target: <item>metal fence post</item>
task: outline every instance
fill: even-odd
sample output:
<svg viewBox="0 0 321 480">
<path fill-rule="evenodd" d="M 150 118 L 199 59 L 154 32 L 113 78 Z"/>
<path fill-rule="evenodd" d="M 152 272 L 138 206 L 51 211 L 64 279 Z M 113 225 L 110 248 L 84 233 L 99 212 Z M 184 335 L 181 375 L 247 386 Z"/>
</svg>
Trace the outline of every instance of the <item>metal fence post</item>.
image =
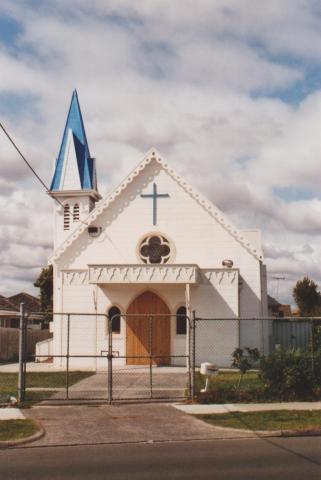
<svg viewBox="0 0 321 480">
<path fill-rule="evenodd" d="M 149 374 L 150 380 L 150 397 L 152 400 L 153 396 L 153 379 L 152 375 L 153 375 L 152 371 L 153 359 L 152 360 L 153 352 L 153 317 L 149 315 L 149 344 L 150 342 L 149 349 L 149 370 L 150 376 Z"/>
<path fill-rule="evenodd" d="M 67 314 L 67 343 L 66 362 L 66 399 L 69 399 L 69 368 L 70 348 L 70 314 Z"/>
<path fill-rule="evenodd" d="M 191 320 L 190 316 L 186 316 L 187 339 L 186 350 L 186 354 L 187 356 L 186 361 L 186 365 L 188 377 L 188 395 L 190 401 L 192 398 L 192 393 L 191 372 L 192 374 L 191 365 L 191 337 L 192 339 L 191 332 Z"/>
<path fill-rule="evenodd" d="M 194 400 L 195 396 L 195 373 L 196 353 L 196 337 L 195 339 L 196 331 L 196 315 L 195 310 L 193 310 L 192 315 L 192 343 L 192 365 L 191 386 L 191 392 L 192 400 Z"/>
<path fill-rule="evenodd" d="M 24 320 L 24 303 L 20 303 L 20 312 L 19 335 L 19 363 L 18 386 L 18 402 L 24 401 L 25 395 L 25 382 L 24 378 L 25 372 L 24 366 L 25 346 Z"/>
<path fill-rule="evenodd" d="M 108 353 L 107 357 L 108 365 L 107 392 L 108 400 L 110 405 L 112 402 L 112 381 L 113 383 L 112 374 L 112 362 L 113 364 L 112 357 L 113 359 L 112 350 L 112 318 L 107 317 L 108 325 Z"/>
<path fill-rule="evenodd" d="M 314 376 L 314 356 L 314 323 L 313 319 L 310 318 L 311 328 L 311 361 L 312 375 Z"/>
</svg>

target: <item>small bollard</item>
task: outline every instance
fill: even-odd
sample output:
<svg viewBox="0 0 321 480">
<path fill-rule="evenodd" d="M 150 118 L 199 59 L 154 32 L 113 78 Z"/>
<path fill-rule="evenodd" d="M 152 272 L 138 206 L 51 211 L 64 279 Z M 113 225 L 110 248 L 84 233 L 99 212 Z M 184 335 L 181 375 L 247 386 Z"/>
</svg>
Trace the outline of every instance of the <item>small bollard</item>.
<svg viewBox="0 0 321 480">
<path fill-rule="evenodd" d="M 212 377 L 217 376 L 219 372 L 218 368 L 213 364 L 208 362 L 203 362 L 205 363 L 201 363 L 200 372 L 200 374 L 206 376 L 206 379 L 205 388 L 201 389 L 201 393 L 207 392 L 208 390 L 209 382 L 209 378 Z"/>
</svg>

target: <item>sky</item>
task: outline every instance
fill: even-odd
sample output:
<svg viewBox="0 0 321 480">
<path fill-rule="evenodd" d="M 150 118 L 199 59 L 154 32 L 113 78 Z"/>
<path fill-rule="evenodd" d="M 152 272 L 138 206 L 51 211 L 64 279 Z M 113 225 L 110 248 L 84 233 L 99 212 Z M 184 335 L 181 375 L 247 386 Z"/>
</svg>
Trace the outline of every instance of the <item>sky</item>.
<svg viewBox="0 0 321 480">
<path fill-rule="evenodd" d="M 270 294 L 282 302 L 293 304 L 292 289 L 297 280 L 308 274 L 321 287 L 321 27 L 321 2 L 317 0 L 270 0 L 266 2 L 254 0 L 144 0 L 68 0 L 0 0 L 0 118 L 30 162 L 45 182 L 50 183 L 54 161 L 57 156 L 73 88 L 77 88 L 91 153 L 97 160 L 99 188 L 103 196 L 125 176 L 151 147 L 156 147 L 177 171 L 219 207 L 240 228 L 257 228 L 262 231 Z M 52 248 L 52 201 L 40 186 L 4 136 L 0 133 L 0 294 L 9 295 L 21 291 L 36 293 L 33 283 L 42 266 L 46 265 Z"/>
</svg>

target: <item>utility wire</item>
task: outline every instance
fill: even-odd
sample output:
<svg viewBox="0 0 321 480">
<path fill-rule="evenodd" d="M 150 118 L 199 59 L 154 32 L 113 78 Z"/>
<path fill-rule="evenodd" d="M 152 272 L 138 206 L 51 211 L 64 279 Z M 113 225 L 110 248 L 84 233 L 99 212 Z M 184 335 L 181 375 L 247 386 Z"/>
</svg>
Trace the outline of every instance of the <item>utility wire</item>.
<svg viewBox="0 0 321 480">
<path fill-rule="evenodd" d="M 30 164 L 17 145 L 5 128 L 0 120 L 0 126 L 3 131 L 9 140 L 10 142 L 31 171 L 46 190 L 47 193 L 51 190 L 49 188 L 41 178 Z M 51 197 L 64 209 L 65 209 L 65 206 L 55 197 Z M 79 219 L 76 220 L 88 226 L 87 223 L 84 222 Z M 75 219 L 74 213 L 70 212 L 72 216 L 73 219 Z"/>
<path fill-rule="evenodd" d="M 47 191 L 49 191 L 49 189 L 42 179 L 40 177 L 35 171 L 33 168 L 22 153 L 18 147 L 5 128 L 1 122 L 0 121 L 0 126 L 3 131 L 15 149 L 27 165 L 28 167 L 36 177 L 42 185 L 46 190 Z M 58 201 L 58 203 L 62 204 Z"/>
</svg>

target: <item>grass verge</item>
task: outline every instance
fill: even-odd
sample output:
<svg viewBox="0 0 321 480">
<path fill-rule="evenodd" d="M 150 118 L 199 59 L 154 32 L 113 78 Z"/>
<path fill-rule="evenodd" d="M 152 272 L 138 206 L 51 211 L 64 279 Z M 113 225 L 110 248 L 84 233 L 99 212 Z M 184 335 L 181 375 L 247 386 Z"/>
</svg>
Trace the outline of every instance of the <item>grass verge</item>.
<svg viewBox="0 0 321 480">
<path fill-rule="evenodd" d="M 36 422 L 30 419 L 19 420 L 0 420 L 0 441 L 9 441 L 23 439 L 32 435 L 39 431 L 40 427 Z"/>
<path fill-rule="evenodd" d="M 218 414 L 196 415 L 197 418 L 216 426 L 239 429 L 244 429 L 256 431 L 283 430 L 308 431 L 314 431 L 321 430 L 321 411 L 296 411 L 281 410 L 277 411 L 251 412 L 242 413 L 237 412 L 222 414 Z"/>
</svg>

